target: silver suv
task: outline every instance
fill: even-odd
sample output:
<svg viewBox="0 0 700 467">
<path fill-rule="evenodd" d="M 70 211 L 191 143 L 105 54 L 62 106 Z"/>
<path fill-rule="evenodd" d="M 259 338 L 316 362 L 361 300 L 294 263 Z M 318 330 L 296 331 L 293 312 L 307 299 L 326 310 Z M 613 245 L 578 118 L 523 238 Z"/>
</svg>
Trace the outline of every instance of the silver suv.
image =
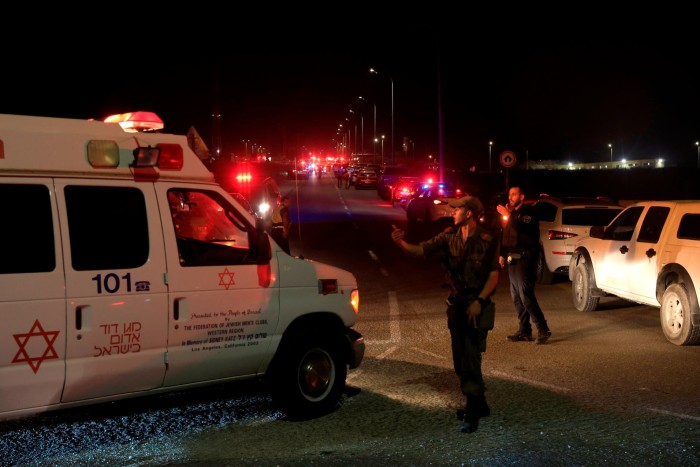
<svg viewBox="0 0 700 467">
<path fill-rule="evenodd" d="M 577 241 L 583 236 L 588 236 L 590 227 L 607 225 L 624 207 L 609 198 L 566 197 L 558 198 L 543 194 L 532 204 L 539 220 L 541 249 L 537 264 L 537 282 L 544 284 L 551 284 L 555 277 L 568 277 L 569 261 L 574 251 Z"/>
</svg>

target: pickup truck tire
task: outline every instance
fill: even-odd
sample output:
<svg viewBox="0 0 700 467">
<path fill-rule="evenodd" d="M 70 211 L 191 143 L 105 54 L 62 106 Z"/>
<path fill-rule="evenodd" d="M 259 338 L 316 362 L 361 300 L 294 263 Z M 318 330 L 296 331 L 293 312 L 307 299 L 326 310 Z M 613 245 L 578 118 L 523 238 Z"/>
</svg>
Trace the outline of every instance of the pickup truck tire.
<svg viewBox="0 0 700 467">
<path fill-rule="evenodd" d="M 572 295 L 574 307 L 580 311 L 587 312 L 594 311 L 597 307 L 599 303 L 600 297 L 594 297 L 591 290 L 592 286 L 591 276 L 588 264 L 584 262 L 580 262 L 574 269 L 572 279 Z"/>
<path fill-rule="evenodd" d="M 343 358 L 343 354 L 338 342 L 342 342 L 342 337 L 331 333 L 325 337 L 319 332 L 307 332 L 287 344 L 280 352 L 281 357 L 275 367 L 272 377 L 272 392 L 273 400 L 286 415 L 292 419 L 301 420 L 315 418 L 329 413 L 335 409 L 339 402 L 344 388 L 347 374 L 347 367 Z"/>
<path fill-rule="evenodd" d="M 667 340 L 672 343 L 680 346 L 697 344 L 700 340 L 700 327 L 694 327 L 691 318 L 691 308 L 687 290 L 682 284 L 674 283 L 669 286 L 665 291 L 661 300 L 660 315 L 661 326 Z"/>
</svg>

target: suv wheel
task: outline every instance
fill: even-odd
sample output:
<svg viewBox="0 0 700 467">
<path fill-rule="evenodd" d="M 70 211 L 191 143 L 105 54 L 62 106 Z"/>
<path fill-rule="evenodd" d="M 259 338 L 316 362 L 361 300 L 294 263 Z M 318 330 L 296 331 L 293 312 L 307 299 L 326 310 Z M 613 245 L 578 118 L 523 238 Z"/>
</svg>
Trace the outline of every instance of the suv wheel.
<svg viewBox="0 0 700 467">
<path fill-rule="evenodd" d="M 600 298 L 592 296 L 592 284 L 590 272 L 587 263 L 580 261 L 573 271 L 572 280 L 572 295 L 574 307 L 579 311 L 588 312 L 595 310 L 597 308 Z"/>
<path fill-rule="evenodd" d="M 700 326 L 694 326 L 691 317 L 691 309 L 687 289 L 681 284 L 673 283 L 666 290 L 661 301 L 660 314 L 661 327 L 668 341 L 676 345 L 693 345 L 700 342 Z"/>
</svg>

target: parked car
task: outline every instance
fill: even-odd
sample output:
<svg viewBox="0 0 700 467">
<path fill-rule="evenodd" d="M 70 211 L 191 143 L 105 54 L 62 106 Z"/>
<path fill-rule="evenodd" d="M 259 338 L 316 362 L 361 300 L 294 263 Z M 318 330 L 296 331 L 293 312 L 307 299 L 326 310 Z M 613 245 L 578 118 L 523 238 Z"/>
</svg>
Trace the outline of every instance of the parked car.
<svg viewBox="0 0 700 467">
<path fill-rule="evenodd" d="M 572 256 L 569 271 L 573 305 L 578 311 L 589 312 L 597 309 L 601 298 L 608 294 L 637 303 L 658 308 L 662 331 L 668 341 L 675 345 L 683 346 L 700 344 L 700 309 L 698 305 L 698 286 L 700 282 L 700 200 L 669 200 L 665 201 L 641 201 L 628 206 L 606 226 L 595 226 L 590 229 L 590 234 L 580 239 Z"/>
<path fill-rule="evenodd" d="M 292 168 L 288 173 L 288 180 L 308 180 L 310 175 L 310 171 L 304 167 L 298 167 L 296 168 Z"/>
<path fill-rule="evenodd" d="M 354 183 L 356 189 L 377 188 L 378 180 L 378 174 L 373 170 L 363 170 L 358 173 Z"/>
<path fill-rule="evenodd" d="M 396 183 L 400 177 L 413 175 L 412 172 L 409 168 L 402 166 L 386 166 L 382 171 L 379 178 L 377 190 L 380 198 L 391 201 L 392 194 Z"/>
<path fill-rule="evenodd" d="M 537 282 L 545 284 L 552 283 L 555 277 L 568 275 L 569 263 L 577 242 L 581 237 L 589 235 L 590 227 L 597 225 L 606 225 L 618 214 L 622 211 L 623 207 L 616 202 L 606 198 L 566 197 L 559 198 L 546 195 L 541 195 L 532 205 L 539 219 L 541 251 L 538 259 L 537 272 Z"/>
<path fill-rule="evenodd" d="M 427 183 L 423 184 L 415 196 L 409 200 L 406 206 L 407 218 L 408 222 L 412 223 L 417 221 L 432 222 L 445 218 L 452 217 L 453 208 L 450 207 L 448 203 L 452 200 L 460 198 L 466 195 L 455 183 L 440 182 L 438 183 Z"/>
<path fill-rule="evenodd" d="M 419 177 L 407 176 L 398 177 L 391 187 L 390 199 L 393 206 L 400 206 L 405 209 L 409 200 L 413 198 L 422 187 L 422 183 Z"/>
<path fill-rule="evenodd" d="M 348 170 L 350 175 L 349 178 L 349 185 L 354 185 L 356 181 L 360 171 L 366 168 L 366 164 L 355 164 L 357 165 L 350 166 Z"/>
</svg>

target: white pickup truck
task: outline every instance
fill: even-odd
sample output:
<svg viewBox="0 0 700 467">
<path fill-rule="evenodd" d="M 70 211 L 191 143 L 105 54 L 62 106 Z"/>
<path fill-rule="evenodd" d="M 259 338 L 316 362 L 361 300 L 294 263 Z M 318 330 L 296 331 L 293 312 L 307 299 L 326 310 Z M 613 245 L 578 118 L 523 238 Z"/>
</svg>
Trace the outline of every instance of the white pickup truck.
<svg viewBox="0 0 700 467">
<path fill-rule="evenodd" d="M 595 227 L 590 230 L 590 235 L 578 241 L 570 262 L 569 277 L 572 282 L 573 305 L 580 311 L 594 311 L 598 305 L 600 298 L 608 294 L 646 305 L 660 308 L 661 327 L 668 341 L 676 345 L 691 345 L 700 343 L 700 312 L 696 284 L 700 284 L 700 200 L 684 200 L 680 201 L 643 201 L 628 206 L 605 227 Z"/>
</svg>

